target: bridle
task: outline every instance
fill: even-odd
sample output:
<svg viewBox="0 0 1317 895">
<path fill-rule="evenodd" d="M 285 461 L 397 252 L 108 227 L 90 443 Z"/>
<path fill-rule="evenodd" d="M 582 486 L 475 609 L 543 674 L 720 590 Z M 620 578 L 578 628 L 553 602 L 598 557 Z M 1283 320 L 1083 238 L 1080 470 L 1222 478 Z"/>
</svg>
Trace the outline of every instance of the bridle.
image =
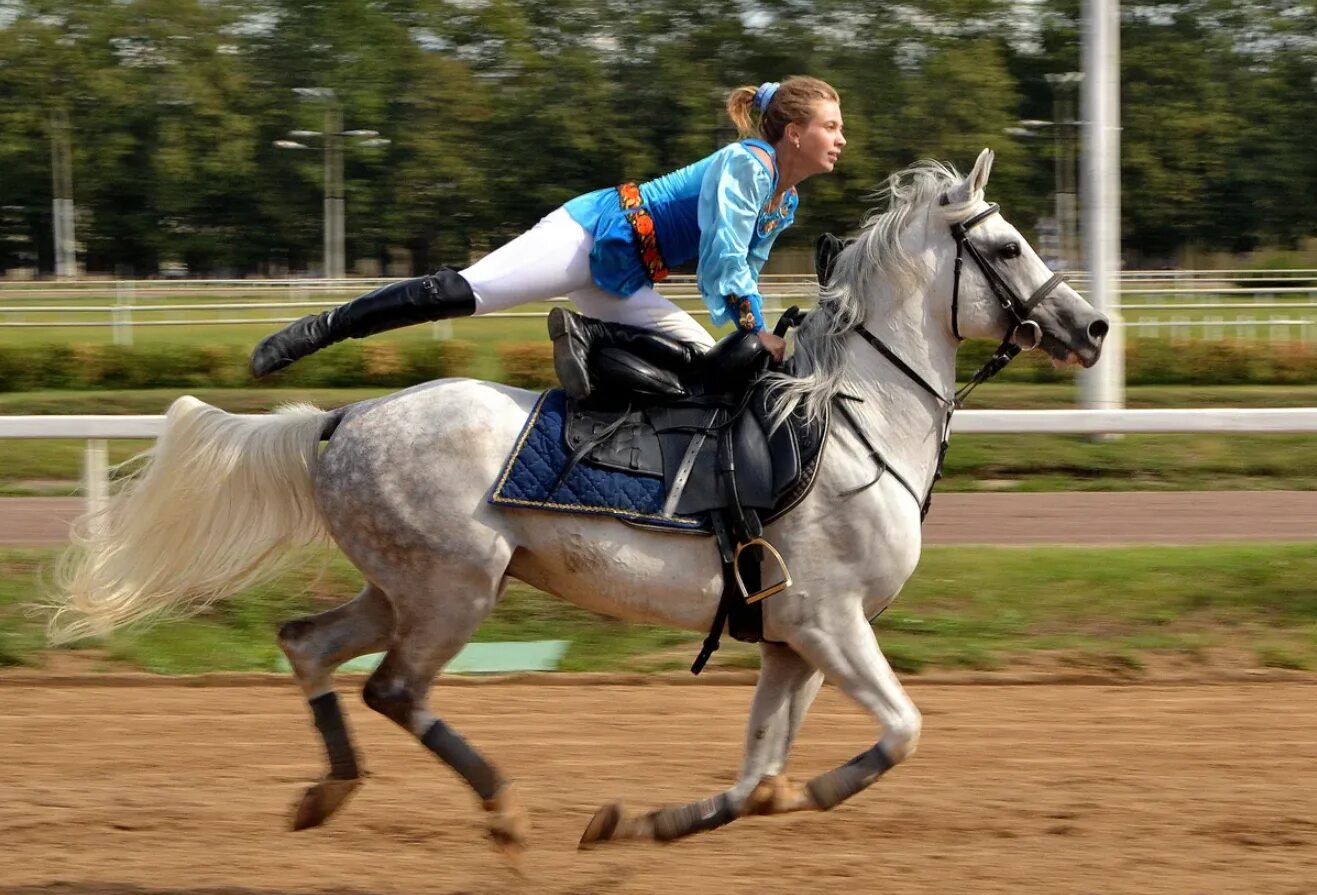
<svg viewBox="0 0 1317 895">
<path fill-rule="evenodd" d="M 982 211 L 963 221 L 951 224 L 950 229 L 957 246 L 953 278 L 952 303 L 952 331 L 958 341 L 965 341 L 959 330 L 959 294 L 965 254 L 970 257 L 982 273 L 994 296 L 1012 320 L 1001 343 L 988 361 L 972 376 L 968 383 L 949 397 L 942 394 L 888 346 L 861 325 L 855 331 L 894 366 L 940 403 L 945 410 L 941 431 L 938 461 L 932 478 L 922 499 L 909 482 L 895 470 L 891 469 L 868 438 L 847 406 L 846 401 L 860 401 L 854 396 L 839 393 L 837 407 L 878 465 L 878 474 L 872 481 L 843 493 L 843 497 L 858 493 L 877 483 L 885 472 L 890 472 L 921 505 L 921 518 L 926 517 L 930 507 L 933 488 L 941 477 L 948 446 L 952 417 L 975 387 L 996 375 L 1023 350 L 1013 338 L 1020 330 L 1031 330 L 1033 334 L 1030 350 L 1041 343 L 1041 328 L 1032 318 L 1032 313 L 1064 280 L 1063 274 L 1055 273 L 1026 299 L 1022 298 L 969 238 L 969 231 L 1000 210 L 999 204 L 993 203 Z M 940 205 L 948 204 L 948 196 L 942 195 Z"/>
<path fill-rule="evenodd" d="M 987 218 L 999 212 L 999 205 L 994 203 L 965 221 L 952 224 L 950 228 L 957 245 L 957 253 L 955 261 L 952 300 L 952 329 L 957 340 L 964 341 L 959 329 L 959 290 L 964 254 L 968 253 L 983 274 L 994 296 L 1013 321 L 1002 341 L 1010 342 L 1018 329 L 1031 327 L 1036 333 L 1032 347 L 1036 347 L 1041 334 L 1037 323 L 1030 319 L 1033 310 L 1064 281 L 1063 274 L 1055 273 L 1027 299 L 1022 299 L 969 238 L 969 231 Z M 941 202 L 946 203 L 945 194 Z"/>
</svg>

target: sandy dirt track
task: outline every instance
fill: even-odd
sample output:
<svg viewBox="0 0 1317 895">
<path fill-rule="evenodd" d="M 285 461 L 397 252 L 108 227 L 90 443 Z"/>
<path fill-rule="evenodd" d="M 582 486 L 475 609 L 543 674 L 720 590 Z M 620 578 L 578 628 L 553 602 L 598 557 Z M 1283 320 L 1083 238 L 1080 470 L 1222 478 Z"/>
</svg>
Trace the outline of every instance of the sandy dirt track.
<svg viewBox="0 0 1317 895">
<path fill-rule="evenodd" d="M 319 747 L 300 696 L 293 687 L 0 687 L 0 891 L 9 895 L 255 895 L 259 893 L 600 893 L 1120 893 L 1309 893 L 1317 891 L 1317 708 L 1310 683 L 1157 686 L 950 686 L 916 682 L 909 690 L 926 715 L 922 751 L 867 793 L 829 814 L 745 819 L 723 830 L 667 846 L 630 844 L 577 853 L 574 843 L 595 806 L 615 796 L 642 807 L 710 794 L 733 779 L 751 690 L 744 686 L 477 686 L 437 688 L 438 709 L 516 777 L 536 828 L 520 879 L 484 844 L 474 798 L 406 736 L 347 696 L 351 720 L 372 776 L 351 804 L 324 829 L 284 833 L 287 810 L 304 783 L 320 771 Z M 797 778 L 818 772 L 870 744 L 874 727 L 853 705 L 826 687 L 802 732 L 791 770 Z"/>
<path fill-rule="evenodd" d="M 1028 544 L 1051 543 L 1082 544 L 1191 544 L 1230 540 L 1317 541 L 1317 491 L 1259 491 L 1255 492 L 1069 492 L 1001 494 L 937 493 L 923 530 L 928 544 Z M 0 546 L 48 546 L 65 544 L 69 521 L 82 511 L 83 501 L 70 498 L 0 498 Z"/>
</svg>

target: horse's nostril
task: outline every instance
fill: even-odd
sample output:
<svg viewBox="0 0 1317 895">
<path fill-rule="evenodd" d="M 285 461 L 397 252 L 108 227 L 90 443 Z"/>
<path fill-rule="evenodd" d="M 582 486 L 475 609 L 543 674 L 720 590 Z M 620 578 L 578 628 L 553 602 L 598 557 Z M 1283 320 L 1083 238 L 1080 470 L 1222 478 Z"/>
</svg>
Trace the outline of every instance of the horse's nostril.
<svg viewBox="0 0 1317 895">
<path fill-rule="evenodd" d="M 1094 342 L 1098 342 L 1105 338 L 1109 331 L 1110 327 L 1109 323 L 1104 317 L 1092 322 L 1088 328 L 1088 334 L 1090 339 Z"/>
</svg>

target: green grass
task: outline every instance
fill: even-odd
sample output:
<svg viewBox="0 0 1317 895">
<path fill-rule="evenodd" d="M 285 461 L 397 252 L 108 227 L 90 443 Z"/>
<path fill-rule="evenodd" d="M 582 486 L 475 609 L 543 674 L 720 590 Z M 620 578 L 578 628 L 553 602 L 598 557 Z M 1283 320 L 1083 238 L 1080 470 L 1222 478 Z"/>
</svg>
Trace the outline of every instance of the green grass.
<svg viewBox="0 0 1317 895">
<path fill-rule="evenodd" d="M 1100 443 L 1078 436 L 996 435 L 955 437 L 952 444 L 941 489 L 963 491 L 1310 489 L 1317 488 L 1317 454 L 1308 435 L 1137 435 Z M 0 440 L 0 494 L 76 494 L 83 449 L 82 442 L 63 440 Z M 0 392 L 0 414 L 158 414 L 184 390 Z M 1317 386 L 1268 386 L 1208 387 L 1144 386 L 1127 390 L 1130 407 L 1263 406 L 1317 406 Z M 310 401 L 326 408 L 388 393 L 388 389 L 193 389 L 192 394 L 232 412 L 264 412 L 288 401 Z M 1073 406 L 1077 396 L 1070 384 L 999 383 L 978 390 L 974 406 L 1031 409 Z M 147 442 L 111 441 L 109 446 L 112 463 L 123 460 L 148 446 Z"/>
<path fill-rule="evenodd" d="M 962 436 L 953 439 L 940 489 L 950 491 L 1004 490 L 1015 491 L 1104 490 L 1317 490 L 1317 455 L 1310 435 L 1247 435 L 1181 434 L 1177 435 L 1131 435 L 1110 441 L 1095 441 L 1079 436 L 1018 435 Z"/>
<path fill-rule="evenodd" d="M 1308 545 L 1117 548 L 941 548 L 926 550 L 924 562 L 896 604 L 877 623 L 886 649 L 909 670 L 931 665 L 989 666 L 1010 656 L 1042 650 L 1060 650 L 1119 661 L 1151 653 L 1171 653 L 1198 660 L 1211 648 L 1246 650 L 1265 647 L 1307 666 L 1317 655 L 1317 593 L 1310 584 L 1317 569 L 1317 553 Z"/>
<path fill-rule="evenodd" d="M 1317 552 L 1309 545 L 1216 545 L 1208 547 L 1092 548 L 932 548 L 896 603 L 875 621 L 881 644 L 894 667 L 905 673 L 948 668 L 995 669 L 1039 661 L 1138 676 L 1148 664 L 1169 660 L 1185 664 L 1317 669 Z M 279 621 L 341 602 L 356 592 L 361 578 L 340 555 L 316 555 L 274 584 L 242 594 L 197 617 L 117 633 L 98 646 L 103 667 L 173 674 L 220 670 L 270 670 L 277 656 L 273 630 Z M 667 670 L 689 666 L 702 633 L 622 623 L 568 605 L 522 585 L 514 585 L 474 638 L 481 641 L 560 639 L 571 641 L 563 670 Z M 41 621 L 23 610 L 40 593 L 39 574 L 56 556 L 45 550 L 0 550 L 0 665 L 43 663 Z M 755 667 L 755 649 L 727 641 L 714 660 L 718 667 Z"/>
</svg>

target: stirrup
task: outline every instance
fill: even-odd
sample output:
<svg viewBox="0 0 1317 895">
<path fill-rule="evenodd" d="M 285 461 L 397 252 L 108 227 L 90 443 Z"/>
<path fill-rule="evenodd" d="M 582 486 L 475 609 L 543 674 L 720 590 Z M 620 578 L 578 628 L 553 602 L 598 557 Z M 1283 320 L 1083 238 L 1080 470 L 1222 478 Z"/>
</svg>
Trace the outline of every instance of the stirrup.
<svg viewBox="0 0 1317 895">
<path fill-rule="evenodd" d="M 736 546 L 733 562 L 733 569 L 737 585 L 747 605 L 753 604 L 784 591 L 792 585 L 792 580 L 787 566 L 781 554 L 763 537 L 757 537 Z M 759 546 L 765 548 L 781 569 L 783 580 L 760 590 L 753 594 L 749 593 L 742 577 L 739 565 L 740 556 L 744 550 L 754 546 Z"/>
</svg>

